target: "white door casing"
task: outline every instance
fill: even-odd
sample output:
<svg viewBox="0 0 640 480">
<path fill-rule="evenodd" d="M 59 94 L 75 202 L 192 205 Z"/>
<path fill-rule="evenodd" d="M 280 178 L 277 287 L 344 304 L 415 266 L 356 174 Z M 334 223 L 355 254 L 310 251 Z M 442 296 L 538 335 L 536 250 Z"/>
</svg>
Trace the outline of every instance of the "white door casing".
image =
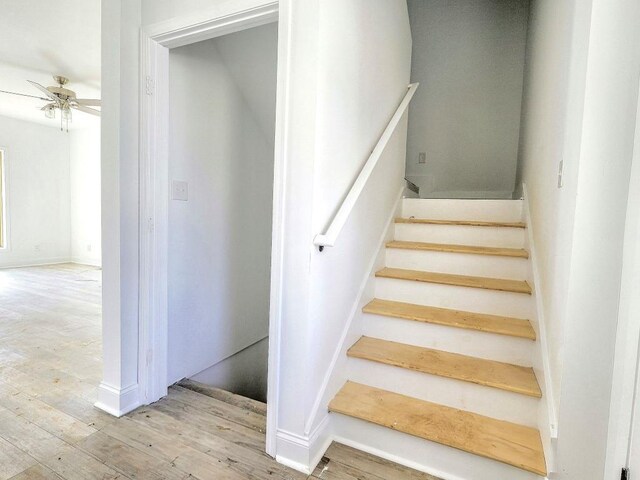
<svg viewBox="0 0 640 480">
<path fill-rule="evenodd" d="M 140 404 L 149 404 L 167 395 L 167 356 L 168 334 L 167 296 L 169 179 L 168 175 L 169 49 L 178 47 L 277 21 L 282 14 L 278 1 L 254 0 L 238 0 L 224 3 L 201 14 L 159 23 L 143 28 L 141 32 L 140 113 L 140 225 L 139 339 L 138 378 Z M 274 178 L 272 260 L 269 339 L 269 358 L 267 424 L 267 453 L 275 456 L 275 440 L 277 408 L 280 316 L 282 211 L 284 186 L 283 163 L 285 113 L 283 108 L 287 87 L 288 36 L 282 31 L 288 27 L 282 20 L 279 25 L 275 155 L 274 162 Z"/>
</svg>

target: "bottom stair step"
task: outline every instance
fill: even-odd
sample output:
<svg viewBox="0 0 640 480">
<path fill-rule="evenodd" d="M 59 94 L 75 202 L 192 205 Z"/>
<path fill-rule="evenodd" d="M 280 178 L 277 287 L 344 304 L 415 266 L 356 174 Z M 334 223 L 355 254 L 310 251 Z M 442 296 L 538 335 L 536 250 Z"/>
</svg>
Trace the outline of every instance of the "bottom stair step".
<svg viewBox="0 0 640 480">
<path fill-rule="evenodd" d="M 415 436 L 508 464 L 542 476 L 546 476 L 545 460 L 539 432 L 535 429 L 424 401 L 387 391 L 348 381 L 329 404 L 329 411 L 350 416 Z"/>
</svg>

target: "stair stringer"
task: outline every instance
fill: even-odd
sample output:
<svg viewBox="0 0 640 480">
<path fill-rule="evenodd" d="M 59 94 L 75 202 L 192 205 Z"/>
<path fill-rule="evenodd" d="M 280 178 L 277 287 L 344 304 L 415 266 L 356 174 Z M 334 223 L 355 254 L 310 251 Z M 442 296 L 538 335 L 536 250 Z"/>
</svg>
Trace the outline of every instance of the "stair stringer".
<svg viewBox="0 0 640 480">
<path fill-rule="evenodd" d="M 545 326 L 543 298 L 540 294 L 540 277 L 538 267 L 538 259 L 534 242 L 533 228 L 526 184 L 523 183 L 523 220 L 526 224 L 525 241 L 524 247 L 529 251 L 530 258 L 527 274 L 527 281 L 532 288 L 532 314 L 530 320 L 535 331 L 537 339 L 534 343 L 533 360 L 532 364 L 542 392 L 542 399 L 539 403 L 538 412 L 538 428 L 540 433 L 546 461 L 548 474 L 556 472 L 556 458 L 557 420 L 549 355 L 548 343 Z"/>
<path fill-rule="evenodd" d="M 319 462 L 330 444 L 334 439 L 334 429 L 331 422 L 335 420 L 335 416 L 329 416 L 328 404 L 348 379 L 347 358 L 347 350 L 363 335 L 364 327 L 363 323 L 364 317 L 363 308 L 375 295 L 375 272 L 384 267 L 386 259 L 386 243 L 394 238 L 395 228 L 394 219 L 401 215 L 404 187 L 399 192 L 395 204 L 387 221 L 378 242 L 379 247 L 372 257 L 363 277 L 361 285 L 355 300 L 350 314 L 347 320 L 320 389 L 313 404 L 311 412 L 305 425 L 305 435 L 310 438 L 318 438 L 323 445 L 309 445 L 309 450 L 316 453 L 311 459 L 310 467 L 311 471 Z M 314 435 L 318 430 L 326 427 L 328 434 Z"/>
</svg>

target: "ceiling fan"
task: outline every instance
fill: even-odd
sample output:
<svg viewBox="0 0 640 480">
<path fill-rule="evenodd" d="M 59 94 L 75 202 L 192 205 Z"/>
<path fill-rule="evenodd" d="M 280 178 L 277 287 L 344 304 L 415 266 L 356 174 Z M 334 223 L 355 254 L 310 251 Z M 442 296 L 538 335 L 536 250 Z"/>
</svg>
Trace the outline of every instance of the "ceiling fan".
<svg viewBox="0 0 640 480">
<path fill-rule="evenodd" d="M 63 128 L 63 123 L 66 123 L 66 129 L 68 132 L 68 124 L 72 117 L 71 108 L 91 115 L 100 116 L 101 111 L 90 107 L 101 106 L 101 99 L 87 99 L 77 98 L 76 93 L 72 90 L 64 87 L 69 83 L 69 78 L 54 75 L 53 78 L 58 85 L 45 87 L 31 80 L 26 81 L 41 91 L 47 97 L 41 97 L 34 95 L 0 90 L 0 93 L 4 93 L 40 99 L 48 103 L 41 108 L 47 118 L 55 119 L 57 109 L 61 111 L 61 131 Z"/>
</svg>

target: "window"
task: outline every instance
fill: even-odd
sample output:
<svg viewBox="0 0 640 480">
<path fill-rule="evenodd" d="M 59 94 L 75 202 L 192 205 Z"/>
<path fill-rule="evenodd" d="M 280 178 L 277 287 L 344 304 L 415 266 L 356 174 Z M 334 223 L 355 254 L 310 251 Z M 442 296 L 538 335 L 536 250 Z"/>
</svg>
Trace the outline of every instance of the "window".
<svg viewBox="0 0 640 480">
<path fill-rule="evenodd" d="M 0 248 L 5 248 L 6 244 L 6 240 L 5 203 L 5 174 L 4 151 L 0 149 Z"/>
</svg>

